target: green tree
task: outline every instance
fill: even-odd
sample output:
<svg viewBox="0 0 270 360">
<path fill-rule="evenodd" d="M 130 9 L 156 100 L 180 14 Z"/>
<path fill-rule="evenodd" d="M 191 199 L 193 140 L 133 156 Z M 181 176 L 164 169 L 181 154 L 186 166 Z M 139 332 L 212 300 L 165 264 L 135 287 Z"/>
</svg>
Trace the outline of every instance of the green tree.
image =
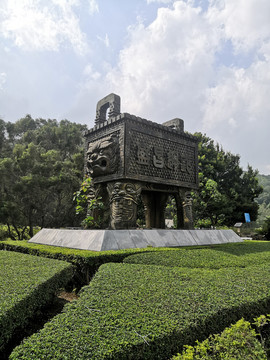
<svg viewBox="0 0 270 360">
<path fill-rule="evenodd" d="M 73 201 L 73 193 L 80 185 L 83 174 L 83 151 L 84 139 L 82 133 L 87 127 L 64 120 L 59 123 L 55 120 L 32 119 L 29 115 L 13 124 L 4 122 L 5 132 L 5 141 L 6 157 L 0 158 L 0 176 L 1 180 L 0 193 L 1 197 L 0 204 L 0 222 L 14 227 L 18 238 L 24 237 L 27 229 L 32 237 L 34 226 L 49 227 L 76 226 L 78 222 L 75 215 L 75 207 Z M 12 153 L 9 148 L 13 148 Z"/>
<path fill-rule="evenodd" d="M 100 196 L 96 196 L 95 191 L 92 185 L 92 180 L 90 177 L 86 176 L 81 184 L 80 189 L 74 193 L 74 197 L 73 199 L 76 203 L 76 215 L 80 215 L 81 219 L 81 225 L 85 228 L 100 228 L 102 224 L 103 213 L 104 205 Z"/>
<path fill-rule="evenodd" d="M 259 184 L 263 187 L 263 191 L 258 197 L 256 200 L 257 201 L 259 205 L 258 216 L 257 222 L 259 226 L 262 226 L 264 222 L 267 217 L 270 217 L 270 175 L 262 175 L 258 174 L 258 176 Z"/>
<path fill-rule="evenodd" d="M 258 176 L 259 184 L 263 187 L 263 191 L 258 197 L 257 201 L 261 206 L 261 204 L 265 204 L 265 206 L 270 206 L 270 175 L 262 175 L 258 174 Z"/>
<path fill-rule="evenodd" d="M 198 226 L 206 225 L 211 226 L 224 225 L 231 226 L 235 223 L 244 220 L 244 212 L 250 213 L 251 219 L 255 221 L 258 214 L 258 205 L 255 200 L 262 191 L 262 187 L 258 184 L 257 173 L 250 165 L 245 173 L 240 166 L 240 156 L 232 154 L 231 152 L 225 152 L 221 146 L 217 144 L 210 138 L 200 133 L 196 133 L 198 140 L 199 180 L 199 191 L 193 194 L 194 198 L 194 204 L 195 220 Z"/>
</svg>

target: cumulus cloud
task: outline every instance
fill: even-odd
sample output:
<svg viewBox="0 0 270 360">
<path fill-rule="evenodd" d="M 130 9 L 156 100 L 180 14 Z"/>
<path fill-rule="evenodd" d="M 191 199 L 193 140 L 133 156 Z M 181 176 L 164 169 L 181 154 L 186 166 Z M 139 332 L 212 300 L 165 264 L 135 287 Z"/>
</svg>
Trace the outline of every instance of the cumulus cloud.
<svg viewBox="0 0 270 360">
<path fill-rule="evenodd" d="M 204 105 L 204 110 L 203 123 L 206 130 L 229 123 L 230 119 L 234 119 L 234 123 L 240 126 L 246 126 L 251 123 L 266 123 L 270 108 L 269 98 L 270 94 L 270 5 L 269 1 L 241 0 L 236 2 L 231 0 L 213 1 L 208 13 L 209 20 L 213 25 L 213 14 L 215 14 L 215 22 L 220 20 L 223 27 L 222 39 L 231 40 L 235 53 L 251 51 L 250 56 L 251 60 L 250 65 L 245 68 L 234 66 L 227 68 L 223 67 L 216 70 L 215 85 L 206 90 L 207 96 L 207 100 Z"/>
<path fill-rule="evenodd" d="M 94 15 L 95 13 L 99 13 L 99 8 L 98 4 L 96 0 L 89 0 L 89 11 L 90 15 Z"/>
<path fill-rule="evenodd" d="M 148 26 L 141 23 L 129 28 L 129 43 L 120 53 L 118 66 L 107 73 L 106 84 L 111 84 L 111 89 L 123 94 L 123 105 L 132 112 L 144 114 L 149 116 L 153 115 L 157 121 L 176 115 L 187 116 L 193 125 L 201 119 L 205 130 L 225 122 L 235 127 L 240 126 L 243 116 L 247 122 L 261 117 L 262 109 L 268 109 L 268 97 L 270 83 L 267 79 L 269 72 L 269 63 L 270 47 L 267 41 L 270 37 L 270 2 L 266 0 L 257 1 L 253 0 L 211 0 L 208 10 L 202 11 L 201 7 L 196 7 L 192 1 L 179 1 L 174 2 L 173 8 L 159 8 L 156 19 Z M 244 69 L 235 66 L 216 68 L 216 55 L 222 52 L 225 41 L 231 41 L 234 52 L 254 50 L 249 55 L 251 65 Z"/>
<path fill-rule="evenodd" d="M 0 90 L 3 90 L 4 85 L 6 81 L 6 73 L 2 72 L 1 74 L 0 72 Z"/>
<path fill-rule="evenodd" d="M 89 79 L 94 80 L 98 80 L 101 76 L 101 74 L 97 71 L 93 70 L 93 68 L 92 64 L 88 64 L 84 69 L 83 74 Z"/>
<path fill-rule="evenodd" d="M 269 0 L 221 0 L 210 0 L 211 5 L 208 12 L 209 21 L 215 26 L 222 28 L 224 33 L 224 36 L 232 41 L 236 52 L 244 51 L 248 51 L 262 44 L 265 39 L 269 39 L 270 8 L 270 4 Z"/>
<path fill-rule="evenodd" d="M 166 8 L 159 8 L 156 20 L 146 27 L 141 23 L 129 29 L 129 45 L 121 51 L 118 66 L 107 75 L 106 81 L 110 83 L 112 88 L 123 94 L 123 105 L 132 112 L 143 114 L 147 117 L 151 116 L 157 121 L 164 121 L 171 117 L 190 115 L 194 122 L 199 115 L 199 105 L 204 95 L 203 90 L 208 86 L 208 82 L 212 75 L 212 66 L 216 49 L 218 45 L 218 39 L 215 32 L 210 27 L 200 8 L 193 7 L 184 1 L 176 1 L 172 9 Z"/>
<path fill-rule="evenodd" d="M 223 124 L 228 124 L 229 119 L 233 118 L 235 123 L 239 125 L 243 124 L 269 122 L 268 118 L 270 111 L 270 62 L 258 61 L 247 69 L 238 69 L 234 68 L 225 70 L 219 80 L 219 83 L 214 87 L 207 90 L 207 101 L 205 104 L 203 123 L 206 131 L 214 127 L 219 127 Z"/>
<path fill-rule="evenodd" d="M 104 44 L 107 49 L 110 45 L 110 42 L 108 34 L 106 33 L 105 37 L 104 38 L 100 36 L 97 36 L 97 39 L 101 41 L 103 44 L 104 42 Z"/>
<path fill-rule="evenodd" d="M 154 3 L 160 3 L 167 4 L 172 2 L 174 0 L 146 0 L 147 2 L 147 4 Z"/>
<path fill-rule="evenodd" d="M 84 54 L 88 48 L 85 36 L 80 29 L 79 20 L 73 9 L 79 4 L 76 0 L 66 1 L 68 0 L 52 0 L 48 1 L 38 0 L 4 0 L 4 5 L 2 9 L 0 31 L 5 38 L 12 39 L 17 46 L 25 50 L 54 51 L 58 51 L 61 45 L 68 42 L 78 54 Z"/>
</svg>

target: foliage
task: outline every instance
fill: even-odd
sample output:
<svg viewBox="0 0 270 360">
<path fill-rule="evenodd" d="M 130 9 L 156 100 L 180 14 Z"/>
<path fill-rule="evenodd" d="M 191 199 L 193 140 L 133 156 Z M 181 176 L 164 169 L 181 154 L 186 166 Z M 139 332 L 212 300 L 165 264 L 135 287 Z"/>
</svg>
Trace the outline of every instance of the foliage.
<svg viewBox="0 0 270 360">
<path fill-rule="evenodd" d="M 262 227 L 261 232 L 265 237 L 268 240 L 270 240 L 270 216 L 266 218 L 264 222 Z"/>
<path fill-rule="evenodd" d="M 2 135 L 0 162 L 0 176 L 1 180 L 0 191 L 0 223 L 6 224 L 10 229 L 11 225 L 16 231 L 16 239 L 26 238 L 26 233 L 29 228 L 29 235 L 33 236 L 33 226 L 51 227 L 76 226 L 75 210 L 72 201 L 73 193 L 79 186 L 83 172 L 83 139 L 82 132 L 86 127 L 63 119 L 59 124 L 56 120 L 33 119 L 28 115 L 24 118 L 19 120 L 15 123 L 9 123 L 1 122 Z M 11 230 L 9 236 L 13 236 Z"/>
<path fill-rule="evenodd" d="M 102 264 L 109 262 L 117 262 L 136 263 L 146 265 L 176 266 L 194 268 L 201 268 L 218 269 L 224 267 L 245 267 L 258 264 L 268 263 L 270 259 L 270 243 L 265 241 L 245 241 L 241 243 L 225 244 L 219 245 L 173 248 L 153 248 L 149 247 L 145 248 L 105 251 L 98 252 L 94 251 L 73 249 L 30 243 L 26 241 L 14 241 L 8 240 L 0 242 L 0 249 L 19 252 L 71 262 L 76 268 L 77 277 L 81 283 L 86 284 Z"/>
<path fill-rule="evenodd" d="M 29 235 L 29 228 L 25 227 L 21 228 L 20 227 L 15 229 L 12 225 L 0 225 L 0 241 L 5 240 L 6 240 L 9 238 L 15 239 L 18 235 L 18 234 L 21 235 L 23 234 L 26 239 L 30 238 Z M 40 231 L 40 228 L 38 227 L 34 227 L 33 229 L 33 233 L 34 235 Z"/>
<path fill-rule="evenodd" d="M 130 263 L 146 265 L 159 265 L 173 267 L 201 268 L 216 269 L 231 267 L 238 267 L 245 268 L 252 265 L 267 264 L 270 262 L 270 243 L 263 241 L 246 241 L 241 243 L 234 243 L 203 247 L 199 248 L 178 248 L 170 251 L 160 252 L 143 253 L 131 255 L 124 259 L 124 263 Z"/>
<path fill-rule="evenodd" d="M 255 328 L 259 335 L 259 339 L 265 350 L 267 354 L 267 358 L 269 359 L 270 355 L 270 315 L 269 313 L 266 315 L 262 315 L 255 319 L 253 320 L 255 320 L 252 325 L 256 327 Z"/>
<path fill-rule="evenodd" d="M 263 191 L 258 197 L 256 200 L 258 202 L 259 206 L 258 217 L 257 222 L 259 226 L 263 226 L 262 225 L 266 218 L 270 216 L 270 175 L 262 175 L 258 174 L 258 176 L 259 184 L 263 187 Z"/>
<path fill-rule="evenodd" d="M 230 359 L 239 360 L 247 359 L 254 360 L 267 360 L 267 357 L 262 345 L 257 338 L 257 334 L 251 326 L 251 324 L 243 319 L 241 319 L 235 324 L 227 328 L 219 335 L 212 335 L 202 342 L 197 342 L 196 346 L 185 346 L 183 353 L 173 357 L 172 360 L 194 360 L 199 359 L 212 360 L 210 359 L 219 360 L 232 360 Z"/>
<path fill-rule="evenodd" d="M 88 283 L 99 267 L 101 265 L 108 262 L 122 262 L 124 258 L 132 254 L 148 251 L 165 251 L 167 248 L 145 248 L 105 251 L 96 252 L 96 251 L 72 249 L 68 248 L 37 244 L 33 243 L 29 243 L 25 240 L 21 241 L 6 240 L 0 242 L 0 250 L 14 251 L 38 256 L 62 260 L 72 263 L 76 268 L 75 281 L 78 286 L 84 285 Z"/>
<path fill-rule="evenodd" d="M 145 219 L 145 208 L 141 197 L 140 195 L 138 199 L 137 212 L 137 226 L 142 228 L 145 227 L 146 222 Z"/>
<path fill-rule="evenodd" d="M 102 201 L 102 197 L 97 197 L 93 196 L 93 192 L 92 179 L 89 177 L 85 177 L 81 185 L 79 190 L 74 193 L 73 199 L 76 203 L 76 215 L 82 215 L 83 218 L 81 224 L 85 228 L 100 228 L 102 221 L 101 215 L 104 205 Z"/>
<path fill-rule="evenodd" d="M 267 217 L 270 217 L 270 205 L 265 205 L 267 204 L 263 203 L 259 205 L 258 216 L 258 218 L 256 222 L 257 226 L 262 226 L 263 223 Z"/>
<path fill-rule="evenodd" d="M 220 332 L 227 326 L 243 317 L 248 320 L 265 312 L 270 303 L 270 264 L 259 265 L 245 268 L 228 268 L 219 270 L 171 268 L 160 266 L 143 266 L 139 264 L 111 264 L 102 265 L 89 286 L 86 286 L 80 294 L 80 299 L 65 308 L 64 312 L 53 319 L 38 333 L 29 338 L 12 352 L 10 359 L 35 358 L 74 359 L 72 358 L 87 359 L 165 359 L 180 351 L 184 344 L 192 344 L 196 339 L 203 340 L 211 334 Z"/>
<path fill-rule="evenodd" d="M 258 176 L 259 184 L 263 187 L 263 191 L 258 197 L 257 202 L 260 204 L 270 205 L 270 175 L 262 175 L 258 174 Z"/>
<path fill-rule="evenodd" d="M 28 321 L 41 307 L 50 302 L 56 290 L 66 285 L 68 281 L 72 278 L 73 272 L 73 267 L 67 263 L 50 259 L 40 258 L 14 252 L 0 251 L 0 266 L 2 275 L 0 278 L 0 291 L 1 295 L 0 304 L 0 352 L 11 337 L 15 330 L 27 326 Z"/>
<path fill-rule="evenodd" d="M 165 218 L 173 220 L 173 227 L 176 228 L 177 226 L 176 203 L 176 201 L 174 197 L 173 196 L 169 196 L 165 210 Z"/>
<path fill-rule="evenodd" d="M 229 152 L 225 152 L 219 144 L 215 144 L 213 140 L 206 136 L 200 133 L 195 133 L 198 139 L 199 169 L 199 189 L 197 193 L 193 193 L 195 220 L 198 226 L 209 226 L 225 225 L 232 226 L 235 222 L 244 221 L 244 213 L 250 213 L 251 219 L 256 220 L 258 213 L 258 204 L 255 200 L 263 190 L 259 185 L 257 177 L 258 173 L 250 165 L 245 173 L 240 166 L 240 157 Z"/>
</svg>

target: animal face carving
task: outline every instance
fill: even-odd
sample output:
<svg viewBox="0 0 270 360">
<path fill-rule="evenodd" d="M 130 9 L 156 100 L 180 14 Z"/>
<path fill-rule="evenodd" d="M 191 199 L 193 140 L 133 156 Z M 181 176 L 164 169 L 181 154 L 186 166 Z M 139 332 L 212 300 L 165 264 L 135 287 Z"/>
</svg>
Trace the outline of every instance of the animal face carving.
<svg viewBox="0 0 270 360">
<path fill-rule="evenodd" d="M 136 211 L 137 200 L 138 194 L 135 185 L 131 183 L 123 183 L 117 182 L 115 185 L 111 195 L 111 199 L 112 217 L 116 222 L 123 221 L 127 221 L 132 220 Z"/>
<path fill-rule="evenodd" d="M 137 226 L 136 225 L 137 203 L 138 197 L 141 189 L 132 183 L 115 182 L 117 183 L 109 183 L 107 187 L 110 197 L 111 221 L 111 227 L 114 229 L 123 229 Z"/>
<path fill-rule="evenodd" d="M 114 134 L 107 137 L 92 143 L 90 143 L 87 152 L 87 170 L 91 177 L 95 177 L 104 175 L 111 174 L 117 171 L 117 166 L 119 158 L 118 153 L 119 145 L 117 136 L 118 135 Z"/>
</svg>

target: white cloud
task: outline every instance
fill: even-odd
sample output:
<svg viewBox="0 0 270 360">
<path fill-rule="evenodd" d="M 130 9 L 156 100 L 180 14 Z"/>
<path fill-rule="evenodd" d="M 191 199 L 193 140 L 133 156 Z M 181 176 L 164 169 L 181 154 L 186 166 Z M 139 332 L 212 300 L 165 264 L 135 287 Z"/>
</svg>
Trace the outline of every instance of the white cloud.
<svg viewBox="0 0 270 360">
<path fill-rule="evenodd" d="M 234 66 L 229 68 L 224 67 L 216 71 L 215 85 L 206 90 L 207 96 L 207 102 L 203 105 L 204 113 L 203 119 L 204 129 L 207 131 L 219 128 L 221 133 L 228 134 L 232 131 L 231 126 L 224 132 L 226 126 L 231 125 L 230 119 L 234 119 L 234 125 L 243 128 L 249 128 L 252 134 L 254 124 L 268 128 L 268 115 L 270 112 L 270 105 L 269 101 L 270 95 L 270 4 L 269 0 L 240 0 L 236 1 L 232 0 L 212 0 L 207 16 L 211 24 L 219 29 L 221 38 L 232 42 L 234 51 L 239 57 L 249 51 L 250 55 L 250 63 L 245 69 L 243 68 Z"/>
<path fill-rule="evenodd" d="M 207 101 L 205 105 L 204 123 L 204 127 L 206 131 L 213 128 L 223 126 L 232 118 L 239 124 L 258 123 L 263 123 L 267 124 L 270 111 L 270 62 L 262 61 L 256 61 L 247 69 L 228 69 L 224 70 L 216 86 L 207 90 Z"/>
<path fill-rule="evenodd" d="M 104 38 L 100 37 L 102 36 L 97 36 L 97 39 L 101 41 L 103 44 L 104 42 L 105 47 L 107 47 L 107 49 L 110 45 L 109 37 L 107 33 L 106 34 Z"/>
<path fill-rule="evenodd" d="M 87 44 L 85 36 L 80 29 L 79 20 L 72 8 L 78 5 L 78 2 L 74 0 L 69 1 L 65 0 L 52 0 L 48 1 L 38 0 L 6 0 L 1 13 L 2 23 L 0 26 L 0 32 L 6 38 L 12 39 L 17 46 L 25 50 L 54 51 L 58 51 L 62 44 L 69 42 L 75 51 L 79 54 L 84 54 L 87 50 Z"/>
<path fill-rule="evenodd" d="M 89 0 L 89 11 L 90 15 L 94 15 L 95 13 L 99 13 L 99 8 L 98 4 L 96 0 Z"/>
<path fill-rule="evenodd" d="M 1 72 L 3 73 L 0 73 L 0 90 L 3 90 L 4 85 L 6 82 L 6 78 L 7 76 L 5 72 Z"/>
<path fill-rule="evenodd" d="M 270 62 L 257 60 L 248 69 L 239 69 L 235 68 L 223 70 L 222 74 L 217 75 L 218 79 L 216 86 L 207 90 L 207 100 L 203 108 L 204 112 L 203 117 L 202 131 L 206 132 L 210 136 L 224 145 L 224 148 L 240 154 L 243 166 L 250 164 L 254 167 L 259 169 L 261 173 L 270 173 L 265 165 L 269 163 L 270 142 L 269 141 L 270 125 L 269 121 L 270 107 Z"/>
<path fill-rule="evenodd" d="M 84 69 L 83 74 L 86 75 L 87 78 L 93 80 L 98 80 L 101 76 L 101 75 L 98 71 L 94 71 L 93 68 L 92 64 L 88 64 Z"/>
<path fill-rule="evenodd" d="M 234 129 L 238 127 L 237 123 L 233 117 L 231 117 L 228 121 L 229 125 L 233 128 L 234 128 Z"/>
<path fill-rule="evenodd" d="M 146 0 L 147 2 L 147 4 L 154 3 L 160 3 L 167 4 L 172 2 L 174 0 Z"/>
<path fill-rule="evenodd" d="M 145 117 L 150 117 L 154 120 L 161 122 L 173 117 L 189 115 L 192 121 L 199 118 L 199 105 L 212 72 L 212 65 L 218 41 L 215 31 L 211 29 L 200 8 L 196 8 L 183 1 L 176 1 L 173 9 L 159 8 L 156 20 L 146 28 L 142 23 L 130 28 L 130 44 L 121 51 L 118 67 L 107 75 L 106 82 L 111 84 L 111 90 L 122 95 L 123 103 L 127 110 Z"/>
<path fill-rule="evenodd" d="M 268 0 L 210 0 L 211 5 L 208 12 L 209 20 L 214 26 L 218 26 L 223 29 L 225 37 L 231 39 L 237 52 L 242 51 L 247 51 L 262 44 L 265 39 L 269 39 L 270 9 L 270 1 Z"/>
</svg>

